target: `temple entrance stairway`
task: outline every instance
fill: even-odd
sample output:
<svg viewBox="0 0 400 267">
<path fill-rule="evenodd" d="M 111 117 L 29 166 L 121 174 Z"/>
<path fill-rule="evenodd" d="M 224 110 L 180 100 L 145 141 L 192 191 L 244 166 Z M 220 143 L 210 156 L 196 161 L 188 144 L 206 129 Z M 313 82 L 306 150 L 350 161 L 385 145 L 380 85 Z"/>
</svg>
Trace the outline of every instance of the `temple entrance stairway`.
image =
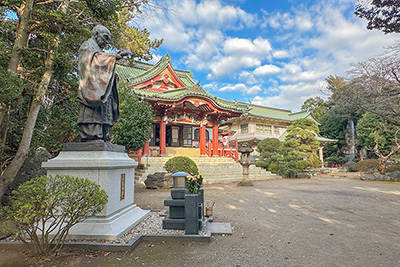
<svg viewBox="0 0 400 267">
<path fill-rule="evenodd" d="M 200 173 L 204 176 L 204 184 L 217 183 L 239 182 L 243 179 L 242 170 L 242 166 L 234 160 L 230 158 L 218 157 L 198 157 L 190 157 L 197 165 Z M 140 177 L 135 177 L 136 183 L 144 183 L 148 175 L 157 172 L 165 172 L 163 167 L 165 163 L 170 157 L 143 157 L 141 162 L 144 166 L 144 171 L 142 172 Z M 279 175 L 273 174 L 259 167 L 252 165 L 251 164 L 249 172 L 249 177 L 251 181 L 276 179 L 281 178 Z"/>
</svg>

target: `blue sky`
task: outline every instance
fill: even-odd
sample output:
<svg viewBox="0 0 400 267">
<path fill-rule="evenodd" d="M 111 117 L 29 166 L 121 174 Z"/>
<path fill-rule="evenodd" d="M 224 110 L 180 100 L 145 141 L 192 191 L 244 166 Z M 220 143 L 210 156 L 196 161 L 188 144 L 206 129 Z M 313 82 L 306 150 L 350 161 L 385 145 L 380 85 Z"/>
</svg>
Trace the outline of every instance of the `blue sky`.
<svg viewBox="0 0 400 267">
<path fill-rule="evenodd" d="M 366 29 L 366 21 L 353 16 L 356 0 L 282 0 L 278 1 L 268 0 L 261 1 L 237 0 L 230 1 L 216 0 L 195 1 L 191 0 L 165 0 L 169 7 L 169 12 L 151 12 L 137 21 L 139 28 L 147 28 L 151 34 L 151 38 L 164 38 L 164 44 L 154 54 L 153 63 L 169 51 L 175 69 L 192 70 L 196 81 L 201 81 L 200 85 L 213 95 L 229 100 L 236 100 L 261 105 L 298 111 L 305 100 L 316 96 L 327 98 L 321 91 L 325 84 L 324 79 L 329 75 L 336 75 L 346 77 L 346 73 L 354 63 L 382 54 L 387 46 L 394 44 L 398 36 L 394 34 L 385 35 L 377 30 L 371 31 Z"/>
</svg>

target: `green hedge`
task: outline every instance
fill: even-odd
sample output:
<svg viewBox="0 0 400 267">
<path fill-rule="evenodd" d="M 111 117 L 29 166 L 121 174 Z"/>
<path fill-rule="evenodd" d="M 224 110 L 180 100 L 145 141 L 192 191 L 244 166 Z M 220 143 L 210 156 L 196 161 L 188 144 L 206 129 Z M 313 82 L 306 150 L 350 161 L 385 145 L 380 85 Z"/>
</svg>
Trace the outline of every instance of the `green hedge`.
<svg viewBox="0 0 400 267">
<path fill-rule="evenodd" d="M 375 159 L 365 159 L 367 160 L 363 160 L 356 163 L 352 166 L 355 169 L 360 172 L 369 173 L 379 172 L 379 161 Z"/>
<path fill-rule="evenodd" d="M 196 164 L 193 160 L 188 157 L 182 156 L 178 156 L 176 157 L 170 158 L 165 164 L 164 166 L 167 171 L 171 173 L 180 172 L 186 172 L 191 174 L 192 175 L 197 175 L 198 173 L 198 168 Z"/>
</svg>

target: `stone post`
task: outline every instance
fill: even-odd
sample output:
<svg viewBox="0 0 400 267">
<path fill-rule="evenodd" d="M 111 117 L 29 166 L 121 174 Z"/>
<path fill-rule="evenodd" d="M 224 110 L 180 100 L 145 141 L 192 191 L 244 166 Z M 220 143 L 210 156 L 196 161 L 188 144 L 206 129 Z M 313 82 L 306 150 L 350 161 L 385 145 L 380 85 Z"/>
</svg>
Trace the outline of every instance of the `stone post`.
<svg viewBox="0 0 400 267">
<path fill-rule="evenodd" d="M 198 234 L 198 194 L 186 194 L 185 197 L 185 234 Z"/>
</svg>

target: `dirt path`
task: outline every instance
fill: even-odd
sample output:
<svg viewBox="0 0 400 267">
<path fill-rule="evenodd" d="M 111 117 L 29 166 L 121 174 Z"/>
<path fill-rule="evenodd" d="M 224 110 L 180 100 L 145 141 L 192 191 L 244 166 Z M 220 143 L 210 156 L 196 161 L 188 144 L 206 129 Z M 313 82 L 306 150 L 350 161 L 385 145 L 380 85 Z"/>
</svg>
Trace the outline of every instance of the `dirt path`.
<svg viewBox="0 0 400 267">
<path fill-rule="evenodd" d="M 354 178 L 315 177 L 311 179 L 290 179 L 256 182 L 254 187 L 238 187 L 234 184 L 205 185 L 205 200 L 217 202 L 214 209 L 215 221 L 232 223 L 233 229 L 233 236 L 214 236 L 211 243 L 187 243 L 177 242 L 143 243 L 131 253 L 85 253 L 73 251 L 63 258 L 43 264 L 51 266 L 168 266 L 400 266 L 400 184 L 367 182 Z M 136 203 L 144 209 L 158 209 L 163 208 L 163 200 L 169 195 L 169 191 L 149 190 L 138 188 L 135 197 Z M 0 251 L 0 266 L 22 266 L 23 254 L 16 252 Z M 14 265 L 10 265 L 14 258 L 19 261 Z M 12 255 L 7 257 L 7 263 L 3 260 L 6 255 Z"/>
</svg>

